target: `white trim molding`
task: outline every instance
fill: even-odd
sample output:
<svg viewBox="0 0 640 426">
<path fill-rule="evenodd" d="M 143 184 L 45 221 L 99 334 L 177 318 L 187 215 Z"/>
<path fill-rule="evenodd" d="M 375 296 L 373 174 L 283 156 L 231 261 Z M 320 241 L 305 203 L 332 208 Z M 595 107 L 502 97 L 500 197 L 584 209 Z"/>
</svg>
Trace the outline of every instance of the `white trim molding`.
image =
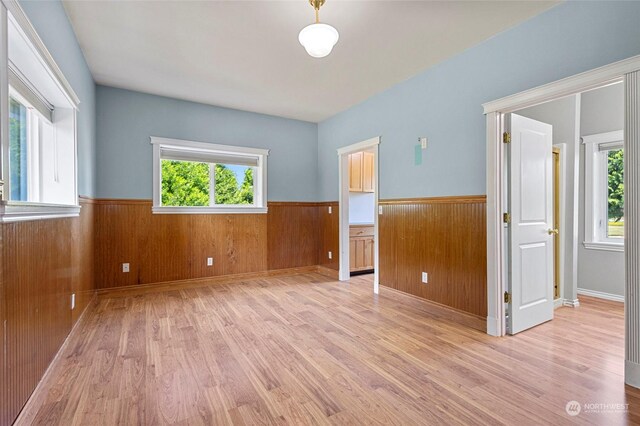
<svg viewBox="0 0 640 426">
<path fill-rule="evenodd" d="M 625 110 L 624 147 L 625 217 L 625 361 L 625 383 L 633 386 L 640 387 L 640 261 L 640 203 L 640 71 L 634 71 L 625 75 Z"/>
<path fill-rule="evenodd" d="M 578 288 L 578 294 L 581 295 L 588 296 L 596 298 L 618 302 L 624 302 L 624 296 L 620 295 L 603 292 L 588 289 Z"/>
<path fill-rule="evenodd" d="M 486 128 L 487 134 L 487 162 L 496 166 L 487 169 L 487 197 L 486 201 L 487 215 L 487 294 L 488 307 L 487 326 L 487 333 L 493 336 L 503 336 L 506 332 L 505 316 L 506 312 L 503 300 L 503 288 L 507 286 L 504 281 L 506 273 L 503 269 L 505 264 L 503 253 L 504 248 L 503 239 L 503 222 L 500 214 L 493 213 L 504 211 L 503 188 L 503 179 L 501 173 L 504 161 L 504 148 L 502 144 L 497 144 L 493 141 L 498 139 L 501 125 L 499 114 L 490 112 L 487 116 L 487 124 Z"/>
<path fill-rule="evenodd" d="M 64 218 L 79 217 L 81 207 L 78 205 L 63 205 L 39 203 L 5 201 L 0 204 L 0 223 L 8 223 L 21 221 Z"/>
<path fill-rule="evenodd" d="M 528 90 L 483 104 L 485 114 L 492 112 L 512 112 L 566 96 L 575 94 L 607 85 L 621 82 L 626 74 L 640 69 L 640 55 L 638 55 L 607 65 Z"/>
<path fill-rule="evenodd" d="M 580 306 L 580 303 L 578 299 L 570 300 L 572 299 L 563 299 L 563 306 L 575 308 Z"/>
<path fill-rule="evenodd" d="M 615 252 L 624 252 L 624 244 L 604 242 L 599 242 L 595 241 L 591 242 L 585 241 L 584 240 L 583 245 L 585 249 L 594 250 L 606 251 Z"/>
<path fill-rule="evenodd" d="M 268 212 L 267 201 L 267 158 L 269 154 L 269 149 L 234 146 L 151 136 L 150 142 L 153 146 L 153 202 L 152 213 L 157 214 L 263 214 Z M 232 156 L 243 161 L 252 157 L 257 172 L 254 178 L 254 205 L 217 205 L 213 204 L 208 206 L 162 206 L 161 199 L 162 178 L 161 171 L 162 149 L 180 151 L 194 155 L 211 155 Z M 211 185 L 215 185 L 212 180 Z"/>
<path fill-rule="evenodd" d="M 337 149 L 337 155 L 340 156 L 346 154 L 357 152 L 369 149 L 380 144 L 380 137 L 378 136 L 361 142 Z"/>
<path fill-rule="evenodd" d="M 227 205 L 223 206 L 219 205 L 215 207 L 199 206 L 195 207 L 159 206 L 152 206 L 152 213 L 157 214 L 263 214 L 268 212 L 268 207 L 257 207 L 249 205 L 245 207 L 241 206 Z"/>
</svg>

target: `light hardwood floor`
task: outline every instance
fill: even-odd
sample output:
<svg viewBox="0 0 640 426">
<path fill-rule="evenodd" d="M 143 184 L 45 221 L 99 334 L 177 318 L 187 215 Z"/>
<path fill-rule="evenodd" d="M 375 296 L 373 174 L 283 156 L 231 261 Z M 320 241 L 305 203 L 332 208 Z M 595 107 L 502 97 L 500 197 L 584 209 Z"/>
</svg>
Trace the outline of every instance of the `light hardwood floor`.
<svg viewBox="0 0 640 426">
<path fill-rule="evenodd" d="M 400 424 L 620 424 L 640 422 L 640 391 L 623 385 L 623 305 L 584 297 L 580 308 L 559 308 L 553 321 L 513 337 L 495 338 L 450 321 L 445 310 L 382 287 L 380 296 L 372 295 L 370 277 L 356 277 L 344 284 L 313 273 L 119 297 L 102 297 L 70 340 L 64 352 L 20 418 L 20 424 L 125 424 Z M 586 405 L 578 416 L 569 417 L 564 409 L 570 399 L 582 403 L 629 404 L 628 409 L 617 413 L 586 413 Z"/>
</svg>

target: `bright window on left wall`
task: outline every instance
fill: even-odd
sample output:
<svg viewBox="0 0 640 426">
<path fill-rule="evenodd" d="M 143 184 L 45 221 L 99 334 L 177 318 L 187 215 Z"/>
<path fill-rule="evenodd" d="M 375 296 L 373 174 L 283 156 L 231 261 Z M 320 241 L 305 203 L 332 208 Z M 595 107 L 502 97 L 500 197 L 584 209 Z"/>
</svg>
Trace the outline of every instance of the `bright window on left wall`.
<svg viewBox="0 0 640 426">
<path fill-rule="evenodd" d="M 625 220 L 624 215 L 624 165 L 623 130 L 592 135 L 583 137 L 585 157 L 585 239 L 584 244 L 585 248 L 612 251 L 624 251 Z"/>
<path fill-rule="evenodd" d="M 7 29 L 1 36 L 6 38 L 7 49 L 0 49 L 0 68 L 2 72 L 0 96 L 1 125 L 4 129 L 1 140 L 2 162 L 0 166 L 2 178 L 2 200 L 0 204 L 0 221 L 4 222 L 39 219 L 77 216 L 79 212 L 77 188 L 76 139 L 76 117 L 79 100 L 17 2 L 9 2 L 0 27 Z"/>
<path fill-rule="evenodd" d="M 172 139 L 152 137 L 154 156 L 154 213 L 266 213 L 267 169 L 268 150 L 253 148 L 213 144 Z"/>
</svg>

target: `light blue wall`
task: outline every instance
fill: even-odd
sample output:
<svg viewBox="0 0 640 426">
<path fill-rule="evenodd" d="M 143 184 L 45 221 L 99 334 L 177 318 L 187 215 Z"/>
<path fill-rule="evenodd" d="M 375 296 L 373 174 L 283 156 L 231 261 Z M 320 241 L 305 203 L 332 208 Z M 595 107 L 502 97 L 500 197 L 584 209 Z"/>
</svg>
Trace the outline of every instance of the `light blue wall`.
<svg viewBox="0 0 640 426">
<path fill-rule="evenodd" d="M 585 205 L 585 160 L 584 145 L 580 150 L 581 165 L 579 186 L 580 190 L 580 209 L 578 235 L 578 288 L 583 289 L 597 291 L 619 296 L 624 296 L 625 286 L 625 256 L 623 252 L 615 252 L 599 250 L 586 249 L 582 243 L 585 239 L 585 210 L 590 207 Z M 581 136 L 585 136 L 624 129 L 624 84 L 618 84 L 582 94 L 581 107 Z"/>
<path fill-rule="evenodd" d="M 318 128 L 319 184 L 319 200 L 338 200 L 338 175 L 336 149 L 376 136 L 383 136 L 380 148 L 380 198 L 485 194 L 485 121 L 480 104 L 632 56 L 640 54 L 640 2 L 567 2 L 553 8 L 458 55 L 319 124 Z M 427 136 L 431 144 L 423 156 L 423 165 L 414 166 L 414 148 L 419 136 Z M 382 63 L 382 67 L 395 65 Z"/>
<path fill-rule="evenodd" d="M 152 148 L 149 136 L 155 136 L 270 149 L 268 160 L 268 199 L 280 201 L 313 201 L 317 199 L 317 124 L 201 104 L 103 86 L 97 86 L 97 160 L 97 196 L 101 198 L 152 198 Z"/>
<path fill-rule="evenodd" d="M 57 0 L 19 2 L 40 37 L 78 96 L 81 102 L 77 116 L 78 148 L 78 190 L 80 195 L 94 196 L 96 192 L 96 181 L 95 177 L 96 163 L 96 127 L 95 104 L 95 85 L 93 79 L 61 2 Z"/>
</svg>

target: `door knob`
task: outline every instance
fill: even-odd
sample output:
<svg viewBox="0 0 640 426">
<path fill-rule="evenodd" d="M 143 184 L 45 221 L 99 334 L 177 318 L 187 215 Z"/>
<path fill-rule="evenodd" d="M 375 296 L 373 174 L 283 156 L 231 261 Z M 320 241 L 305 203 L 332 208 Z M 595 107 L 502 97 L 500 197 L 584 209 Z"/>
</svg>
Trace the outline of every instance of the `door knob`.
<svg viewBox="0 0 640 426">
<path fill-rule="evenodd" d="M 548 229 L 547 232 L 550 235 L 558 235 L 559 233 L 558 229 Z"/>
</svg>

